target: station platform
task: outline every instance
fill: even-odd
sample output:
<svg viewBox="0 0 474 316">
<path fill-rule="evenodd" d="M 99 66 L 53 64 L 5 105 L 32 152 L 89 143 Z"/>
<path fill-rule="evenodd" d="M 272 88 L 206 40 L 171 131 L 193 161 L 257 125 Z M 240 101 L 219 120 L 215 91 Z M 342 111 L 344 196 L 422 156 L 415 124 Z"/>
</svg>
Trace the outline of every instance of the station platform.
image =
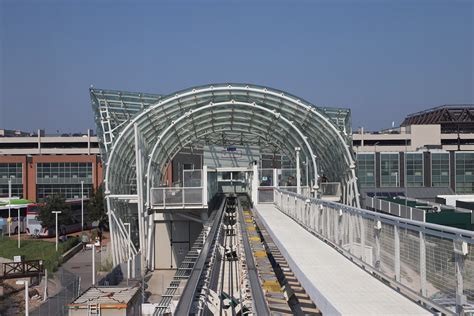
<svg viewBox="0 0 474 316">
<path fill-rule="evenodd" d="M 430 312 L 370 275 L 320 239 L 310 233 L 290 218 L 281 212 L 272 204 L 258 204 L 255 209 L 262 222 L 281 252 L 285 257 L 296 276 L 314 302 L 324 315 L 433 315 Z"/>
</svg>

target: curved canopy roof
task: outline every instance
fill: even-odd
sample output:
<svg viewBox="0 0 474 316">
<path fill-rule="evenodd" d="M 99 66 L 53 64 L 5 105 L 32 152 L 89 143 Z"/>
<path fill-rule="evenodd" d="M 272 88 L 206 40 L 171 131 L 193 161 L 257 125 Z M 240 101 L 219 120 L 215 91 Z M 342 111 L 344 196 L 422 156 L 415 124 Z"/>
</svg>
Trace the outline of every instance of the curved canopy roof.
<svg viewBox="0 0 474 316">
<path fill-rule="evenodd" d="M 322 170 L 333 181 L 346 181 L 351 178 L 355 178 L 353 170 L 354 164 L 350 146 L 350 138 L 345 131 L 350 131 L 350 111 L 346 109 L 328 108 L 317 107 L 302 99 L 282 91 L 260 86 L 241 84 L 214 84 L 187 89 L 166 96 L 95 89 L 90 90 L 92 102 L 101 139 L 104 159 L 106 163 L 106 189 L 113 194 L 130 194 L 134 191 L 135 161 L 135 129 L 138 130 L 145 148 L 146 157 L 141 165 L 147 177 L 149 187 L 159 185 L 164 169 L 177 152 L 185 146 L 201 140 L 218 142 L 224 139 L 239 140 L 244 143 L 251 142 L 275 148 L 291 157 L 295 154 L 295 148 L 300 146 L 302 158 L 310 160 L 310 176 L 314 183 L 318 176 L 318 170 Z"/>
</svg>

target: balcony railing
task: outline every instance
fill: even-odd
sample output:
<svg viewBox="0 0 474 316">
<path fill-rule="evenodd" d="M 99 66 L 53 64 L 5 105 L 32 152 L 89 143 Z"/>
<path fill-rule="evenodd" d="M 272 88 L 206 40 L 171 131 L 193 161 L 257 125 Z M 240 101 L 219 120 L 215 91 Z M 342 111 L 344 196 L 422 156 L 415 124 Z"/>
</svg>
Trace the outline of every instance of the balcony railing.
<svg viewBox="0 0 474 316">
<path fill-rule="evenodd" d="M 304 197 L 290 192 L 274 189 L 276 205 L 278 209 L 292 218 L 307 230 L 329 243 L 353 261 L 376 275 L 395 288 L 416 300 L 447 314 L 474 311 L 474 232 L 450 227 L 416 221 L 361 209 L 333 202 Z"/>
<path fill-rule="evenodd" d="M 203 187 L 160 187 L 158 188 L 151 188 L 151 203 L 153 208 L 167 208 L 191 206 L 203 206 Z"/>
</svg>

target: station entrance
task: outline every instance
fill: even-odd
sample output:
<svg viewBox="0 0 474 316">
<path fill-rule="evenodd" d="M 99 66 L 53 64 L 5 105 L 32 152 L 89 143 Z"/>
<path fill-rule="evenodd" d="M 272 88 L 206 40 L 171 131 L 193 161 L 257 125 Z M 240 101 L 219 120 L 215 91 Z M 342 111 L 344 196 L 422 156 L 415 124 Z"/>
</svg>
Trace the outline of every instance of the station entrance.
<svg viewBox="0 0 474 316">
<path fill-rule="evenodd" d="M 322 196 L 332 192 L 334 199 L 358 207 L 359 200 L 353 155 L 350 148 L 350 110 L 339 108 L 319 107 L 286 92 L 266 87 L 243 84 L 213 84 L 188 89 L 165 95 L 94 89 L 90 90 L 105 168 L 105 189 L 115 264 L 128 260 L 130 252 L 140 260 L 141 269 L 175 266 L 185 254 L 190 244 L 209 215 L 210 204 L 220 192 L 247 193 L 253 203 L 271 202 L 274 187 L 284 187 L 309 196 Z M 183 163 L 181 169 L 173 165 L 184 152 L 193 153 L 193 167 L 189 168 L 190 163 Z M 169 252 L 171 257 L 164 256 L 163 265 L 157 263 L 161 253 Z M 130 235 L 125 224 L 130 226 Z"/>
</svg>

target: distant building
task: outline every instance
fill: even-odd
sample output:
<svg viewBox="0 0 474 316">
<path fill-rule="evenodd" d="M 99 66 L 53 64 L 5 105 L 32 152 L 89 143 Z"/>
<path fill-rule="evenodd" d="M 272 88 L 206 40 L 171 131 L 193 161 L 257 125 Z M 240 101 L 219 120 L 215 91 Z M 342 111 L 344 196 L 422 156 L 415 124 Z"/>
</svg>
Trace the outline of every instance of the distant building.
<svg viewBox="0 0 474 316">
<path fill-rule="evenodd" d="M 31 133 L 25 132 L 18 130 L 14 130 L 0 129 L 0 137 L 9 137 L 26 136 L 30 136 Z"/>
<path fill-rule="evenodd" d="M 11 179 L 12 195 L 36 201 L 54 193 L 60 193 L 67 199 L 80 198 L 81 192 L 81 181 L 84 181 L 84 195 L 89 196 L 93 188 L 97 188 L 102 183 L 102 164 L 99 154 L 99 147 L 97 137 L 91 135 L 90 131 L 80 134 L 45 135 L 44 131 L 40 130 L 36 133 L 28 133 L 17 131 L 4 131 L 0 138 L 0 196 L 8 196 L 8 180 Z"/>
<path fill-rule="evenodd" d="M 445 105 L 409 115 L 405 118 L 400 127 L 374 132 L 366 132 L 362 129 L 353 133 L 353 148 L 357 158 L 357 175 L 362 194 L 377 195 L 382 195 L 386 192 L 394 192 L 417 198 L 422 198 L 432 200 L 439 194 L 474 194 L 474 105 L 469 105 Z"/>
</svg>

